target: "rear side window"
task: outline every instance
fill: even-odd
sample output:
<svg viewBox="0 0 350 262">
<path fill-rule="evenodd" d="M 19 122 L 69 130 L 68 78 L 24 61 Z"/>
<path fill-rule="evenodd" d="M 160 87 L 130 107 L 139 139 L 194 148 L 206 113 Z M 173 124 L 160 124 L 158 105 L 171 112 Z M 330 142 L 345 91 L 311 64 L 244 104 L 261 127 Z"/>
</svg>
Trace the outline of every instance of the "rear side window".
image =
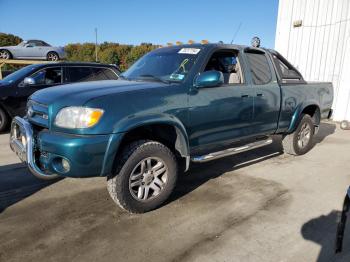
<svg viewBox="0 0 350 262">
<path fill-rule="evenodd" d="M 260 53 L 246 52 L 247 59 L 251 70 L 252 77 L 254 84 L 259 85 L 261 85 L 266 84 L 270 82 L 272 78 L 272 74 L 270 68 L 266 55 L 264 53 Z"/>
<path fill-rule="evenodd" d="M 118 77 L 115 72 L 108 68 L 99 68 L 95 67 L 97 68 L 92 68 L 93 74 L 94 72 L 95 80 L 117 80 L 118 78 Z"/>
<path fill-rule="evenodd" d="M 93 81 L 95 80 L 93 72 L 91 67 L 67 67 L 66 70 L 66 82 L 78 82 Z"/>
<path fill-rule="evenodd" d="M 273 54 L 273 61 L 279 74 L 280 80 L 282 84 L 291 83 L 304 83 L 303 77 L 301 75 L 286 59 L 279 55 Z"/>
</svg>

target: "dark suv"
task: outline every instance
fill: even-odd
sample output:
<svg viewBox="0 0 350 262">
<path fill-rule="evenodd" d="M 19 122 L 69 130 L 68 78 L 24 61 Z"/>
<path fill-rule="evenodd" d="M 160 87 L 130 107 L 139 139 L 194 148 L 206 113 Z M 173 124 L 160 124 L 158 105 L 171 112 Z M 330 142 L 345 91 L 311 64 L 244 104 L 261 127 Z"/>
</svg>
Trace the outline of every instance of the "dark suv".
<svg viewBox="0 0 350 262">
<path fill-rule="evenodd" d="M 116 66 L 96 63 L 72 63 L 62 62 L 60 63 L 46 63 L 27 66 L 7 76 L 2 80 L 0 82 L 0 132 L 1 132 L 7 129 L 11 119 L 15 116 L 24 116 L 28 97 L 37 91 L 45 88 L 70 83 L 91 81 L 108 80 L 117 80 L 120 72 Z"/>
</svg>

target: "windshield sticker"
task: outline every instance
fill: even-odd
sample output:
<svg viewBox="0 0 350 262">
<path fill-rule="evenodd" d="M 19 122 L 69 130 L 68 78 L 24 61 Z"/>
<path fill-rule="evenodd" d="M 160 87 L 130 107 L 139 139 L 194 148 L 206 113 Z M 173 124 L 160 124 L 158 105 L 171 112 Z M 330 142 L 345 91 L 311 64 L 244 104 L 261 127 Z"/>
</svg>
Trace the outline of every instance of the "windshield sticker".
<svg viewBox="0 0 350 262">
<path fill-rule="evenodd" d="M 201 49 L 197 48 L 183 48 L 177 52 L 180 54 L 190 54 L 195 55 L 199 53 Z"/>
<path fill-rule="evenodd" d="M 173 80 L 183 80 L 185 76 L 186 75 L 180 74 L 176 74 L 174 73 L 170 75 L 170 79 Z"/>
</svg>

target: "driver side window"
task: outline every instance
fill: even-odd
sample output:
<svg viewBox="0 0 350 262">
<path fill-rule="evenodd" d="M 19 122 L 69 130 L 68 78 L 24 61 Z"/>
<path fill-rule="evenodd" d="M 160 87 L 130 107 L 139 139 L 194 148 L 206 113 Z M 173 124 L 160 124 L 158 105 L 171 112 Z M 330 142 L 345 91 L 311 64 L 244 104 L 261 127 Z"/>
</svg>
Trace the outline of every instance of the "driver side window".
<svg viewBox="0 0 350 262">
<path fill-rule="evenodd" d="M 62 82 L 62 71 L 60 67 L 52 67 L 54 68 L 49 68 L 43 69 L 35 73 L 30 77 L 33 78 L 35 82 L 35 85 L 50 85 L 61 84 Z"/>
<path fill-rule="evenodd" d="M 235 85 L 244 83 L 243 76 L 238 56 L 238 51 L 218 51 L 213 54 L 209 60 L 204 70 L 204 71 L 208 71 L 213 70 L 222 72 L 224 79 L 224 85 Z"/>
<path fill-rule="evenodd" d="M 28 47 L 35 47 L 38 45 L 33 41 L 28 41 L 26 45 Z"/>
</svg>

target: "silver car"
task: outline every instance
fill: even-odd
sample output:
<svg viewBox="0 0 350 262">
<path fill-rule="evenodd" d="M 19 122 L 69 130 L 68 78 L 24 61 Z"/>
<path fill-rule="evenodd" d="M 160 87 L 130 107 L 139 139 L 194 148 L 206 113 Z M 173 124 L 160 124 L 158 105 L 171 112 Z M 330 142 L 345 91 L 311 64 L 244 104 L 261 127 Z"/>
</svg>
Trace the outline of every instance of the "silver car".
<svg viewBox="0 0 350 262">
<path fill-rule="evenodd" d="M 51 46 L 45 42 L 40 40 L 30 40 L 22 42 L 16 46 L 6 46 L 0 47 L 0 59 L 33 59 L 53 61 L 57 61 L 61 59 L 65 58 L 65 53 L 63 47 L 55 47 Z"/>
</svg>

